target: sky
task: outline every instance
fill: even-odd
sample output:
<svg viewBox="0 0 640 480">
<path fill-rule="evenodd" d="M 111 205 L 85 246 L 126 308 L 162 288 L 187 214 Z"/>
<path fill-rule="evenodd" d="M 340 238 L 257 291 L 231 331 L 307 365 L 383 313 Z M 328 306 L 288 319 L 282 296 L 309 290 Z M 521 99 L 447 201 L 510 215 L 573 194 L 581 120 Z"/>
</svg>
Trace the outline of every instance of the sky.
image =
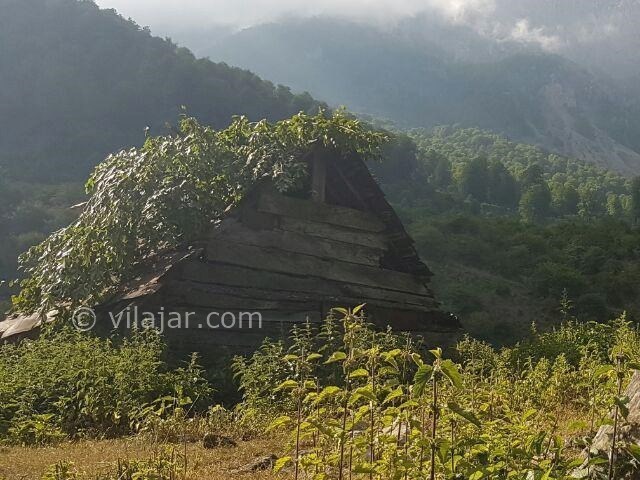
<svg viewBox="0 0 640 480">
<path fill-rule="evenodd" d="M 462 24 L 498 41 L 514 41 L 534 45 L 550 52 L 564 54 L 581 63 L 594 65 L 602 70 L 618 69 L 626 75 L 640 73 L 640 36 L 637 25 L 640 20 L 640 0 L 94 0 L 103 8 L 114 8 L 125 17 L 134 19 L 140 26 L 149 26 L 154 34 L 169 37 L 188 47 L 198 50 L 198 43 L 204 44 L 234 30 L 287 17 L 323 15 L 341 16 L 382 26 L 393 25 L 404 17 L 427 12 L 430 16 L 448 23 Z"/>
<path fill-rule="evenodd" d="M 171 30 L 177 26 L 200 29 L 208 26 L 222 24 L 243 27 L 274 20 L 284 16 L 337 15 L 366 19 L 381 23 L 434 8 L 448 18 L 459 19 L 472 12 L 484 11 L 489 12 L 495 8 L 494 0 L 306 0 L 138 0 L 97 0 L 98 5 L 104 8 L 116 8 L 123 16 L 134 18 L 140 25 Z"/>
</svg>

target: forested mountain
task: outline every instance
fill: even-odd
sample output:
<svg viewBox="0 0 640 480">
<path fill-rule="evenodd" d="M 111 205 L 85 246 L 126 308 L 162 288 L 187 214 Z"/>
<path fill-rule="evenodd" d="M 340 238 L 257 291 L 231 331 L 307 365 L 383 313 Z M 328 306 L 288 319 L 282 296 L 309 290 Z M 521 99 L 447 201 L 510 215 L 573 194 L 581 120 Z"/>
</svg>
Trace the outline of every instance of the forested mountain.
<svg viewBox="0 0 640 480">
<path fill-rule="evenodd" d="M 500 136 L 483 130 L 440 127 L 431 131 L 413 131 L 410 136 L 398 135 L 388 148 L 388 160 L 373 168 L 400 213 L 420 252 L 435 273 L 433 284 L 437 295 L 447 308 L 460 316 L 466 329 L 476 336 L 495 342 L 508 342 L 527 334 L 531 321 L 546 327 L 558 321 L 561 303 L 565 310 L 583 320 L 605 319 L 627 311 L 631 320 L 639 317 L 640 253 L 637 247 L 640 242 L 640 181 L 626 178 L 574 159 L 558 156 L 528 145 L 511 142 Z"/>
<path fill-rule="evenodd" d="M 628 174 L 640 171 L 640 106 L 612 81 L 604 80 L 563 57 L 509 42 L 492 42 L 461 26 L 442 27 L 413 20 L 401 23 L 397 28 L 384 30 L 342 19 L 320 18 L 290 20 L 248 28 L 220 41 L 208 52 L 211 56 L 251 69 L 261 75 L 311 93 L 334 104 L 344 104 L 355 111 L 389 119 L 402 127 L 432 127 L 439 124 L 456 124 L 493 130 L 523 142 L 540 145 L 549 150 L 581 159 Z"/>
<path fill-rule="evenodd" d="M 174 123 L 182 106 L 206 123 L 219 127 L 227 125 L 233 115 L 245 114 L 254 119 L 280 119 L 301 111 L 317 109 L 317 103 L 308 95 L 294 95 L 286 88 L 262 80 L 250 72 L 194 57 L 189 51 L 163 39 L 152 36 L 150 32 L 110 10 L 101 10 L 90 1 L 64 0 L 0 0 L 0 166 L 10 177 L 30 180 L 83 179 L 95 164 L 111 151 L 141 143 L 147 125 L 154 131 L 163 131 L 166 122 Z"/>
<path fill-rule="evenodd" d="M 0 305 L 4 293 L 2 280 L 14 277 L 17 255 L 38 242 L 48 233 L 68 223 L 76 215 L 68 207 L 83 200 L 82 185 L 95 165 L 108 154 L 143 142 L 146 126 L 153 132 L 166 132 L 167 125 L 176 123 L 182 106 L 205 123 L 220 127 L 228 125 L 234 115 L 246 115 L 255 120 L 284 118 L 300 111 L 315 111 L 320 105 L 307 94 L 294 95 L 286 87 L 274 85 L 247 71 L 195 57 L 187 50 L 160 38 L 110 10 L 101 10 L 91 1 L 61 0 L 0 0 Z"/>
</svg>

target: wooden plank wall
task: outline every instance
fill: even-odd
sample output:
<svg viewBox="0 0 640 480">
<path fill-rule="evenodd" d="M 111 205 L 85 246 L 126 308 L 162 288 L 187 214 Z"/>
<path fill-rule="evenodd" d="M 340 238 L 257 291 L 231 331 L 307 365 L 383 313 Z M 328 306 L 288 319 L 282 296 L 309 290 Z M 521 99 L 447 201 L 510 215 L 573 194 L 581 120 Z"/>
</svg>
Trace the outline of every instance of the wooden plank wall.
<svg viewBox="0 0 640 480">
<path fill-rule="evenodd" d="M 427 326 L 428 313 L 439 310 L 437 304 L 422 278 L 407 273 L 381 268 L 381 261 L 390 245 L 384 223 L 370 213 L 311 201 L 286 197 L 266 188 L 221 223 L 207 241 L 202 258 L 184 261 L 177 273 L 172 275 L 162 292 L 162 302 L 187 310 L 210 311 L 258 311 L 262 313 L 263 324 L 260 332 L 237 329 L 211 332 L 199 332 L 199 340 L 209 344 L 257 346 L 265 336 L 276 337 L 288 331 L 291 325 L 309 320 L 318 323 L 332 306 L 352 306 L 363 303 L 378 307 L 377 312 L 408 311 L 415 331 Z M 385 322 L 386 317 L 380 313 L 379 321 Z"/>
</svg>

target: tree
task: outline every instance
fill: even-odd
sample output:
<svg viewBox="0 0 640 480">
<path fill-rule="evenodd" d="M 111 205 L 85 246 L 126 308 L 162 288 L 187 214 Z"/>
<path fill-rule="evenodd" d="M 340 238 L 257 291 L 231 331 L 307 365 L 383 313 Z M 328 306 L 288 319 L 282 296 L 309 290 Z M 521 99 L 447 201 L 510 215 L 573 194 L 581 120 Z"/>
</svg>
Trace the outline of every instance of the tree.
<svg viewBox="0 0 640 480">
<path fill-rule="evenodd" d="M 541 184 L 534 184 L 525 190 L 521 198 L 519 206 L 519 210 L 522 220 L 528 223 L 533 223 L 542 219 L 548 216 L 550 212 L 551 200 L 551 195 L 548 187 L 545 182 Z"/>
<path fill-rule="evenodd" d="M 572 184 L 568 183 L 563 184 L 559 183 L 553 183 L 550 188 L 552 197 L 552 204 L 554 209 L 558 215 L 576 215 L 578 212 L 578 206 L 580 199 L 577 189 Z"/>
<path fill-rule="evenodd" d="M 519 185 L 513 176 L 501 162 L 497 161 L 493 161 L 489 164 L 488 173 L 489 180 L 488 183 L 488 198 L 491 203 L 507 207 L 515 207 L 518 203 L 520 195 Z"/>
<path fill-rule="evenodd" d="M 631 185 L 631 219 L 632 223 L 637 224 L 640 220 L 640 175 L 633 178 Z"/>
<path fill-rule="evenodd" d="M 623 209 L 621 201 L 620 196 L 614 193 L 610 192 L 607 194 L 606 205 L 606 209 L 607 215 L 615 218 L 619 218 L 623 216 Z"/>
<path fill-rule="evenodd" d="M 520 180 L 523 187 L 527 188 L 531 186 L 541 184 L 545 182 L 544 177 L 544 172 L 542 168 L 539 164 L 535 163 L 527 167 L 523 173 Z"/>
<path fill-rule="evenodd" d="M 451 184 L 452 180 L 452 176 L 451 165 L 448 159 L 443 155 L 438 154 L 437 162 L 434 169 L 433 178 L 434 182 L 438 187 L 445 188 Z"/>
<path fill-rule="evenodd" d="M 483 202 L 487 200 L 488 184 L 488 163 L 486 157 L 480 155 L 464 165 L 461 171 L 458 181 L 459 188 L 462 194 L 469 196 L 478 201 Z"/>
</svg>

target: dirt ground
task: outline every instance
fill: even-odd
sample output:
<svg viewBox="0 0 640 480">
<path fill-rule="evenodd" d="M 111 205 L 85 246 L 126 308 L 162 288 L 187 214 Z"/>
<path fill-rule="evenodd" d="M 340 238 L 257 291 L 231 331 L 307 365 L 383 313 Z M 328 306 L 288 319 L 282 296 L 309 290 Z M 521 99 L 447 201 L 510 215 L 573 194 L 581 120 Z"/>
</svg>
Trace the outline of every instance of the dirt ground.
<svg viewBox="0 0 640 480">
<path fill-rule="evenodd" d="M 94 479 L 113 471 L 119 460 L 149 460 L 157 457 L 161 451 L 174 454 L 179 467 L 177 479 L 193 480 L 266 479 L 288 479 L 287 473 L 274 474 L 269 470 L 252 473 L 239 473 L 234 470 L 262 456 L 282 454 L 283 439 L 278 438 L 262 439 L 238 443 L 236 447 L 223 447 L 212 449 L 206 449 L 199 443 L 160 445 L 138 438 L 128 438 L 113 440 L 68 442 L 52 447 L 31 448 L 25 447 L 0 447 L 0 480 L 26 480 L 39 479 L 58 462 L 72 462 L 74 470 L 79 478 Z M 184 475 L 184 464 L 186 450 L 186 475 Z"/>
</svg>

